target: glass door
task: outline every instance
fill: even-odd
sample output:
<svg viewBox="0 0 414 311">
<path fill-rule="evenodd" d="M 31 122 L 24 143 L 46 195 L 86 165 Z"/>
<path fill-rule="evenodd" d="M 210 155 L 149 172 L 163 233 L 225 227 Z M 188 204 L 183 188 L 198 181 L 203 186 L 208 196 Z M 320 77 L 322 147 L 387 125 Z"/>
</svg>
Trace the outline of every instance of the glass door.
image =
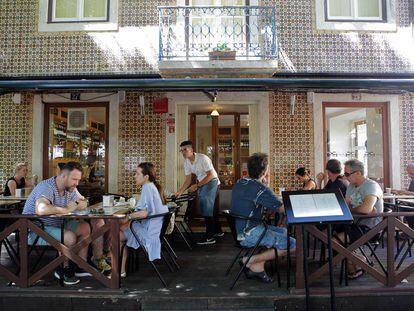
<svg viewBox="0 0 414 311">
<path fill-rule="evenodd" d="M 218 163 L 218 172 L 219 178 L 223 188 L 227 187 L 225 186 L 231 187 L 235 184 L 236 180 L 236 161 L 237 163 L 236 144 L 235 117 L 234 115 L 220 115 L 218 118 L 218 133 L 217 137 L 218 149 L 217 155 Z"/>
<path fill-rule="evenodd" d="M 77 188 L 82 195 L 89 198 L 91 205 L 95 200 L 100 201 L 103 193 L 107 191 L 107 180 L 108 122 L 107 118 L 108 114 L 108 105 L 104 104 L 87 104 L 92 106 L 70 104 L 70 106 L 66 106 L 62 104 L 45 104 L 44 154 L 43 165 L 43 179 L 58 175 L 59 170 L 59 166 L 71 161 L 79 162 L 83 167 L 83 174 L 82 179 Z"/>
<path fill-rule="evenodd" d="M 387 116 L 386 103 L 324 103 L 325 129 L 325 142 L 326 160 L 334 158 L 339 160 L 343 163 L 349 159 L 356 158 L 365 164 L 366 176 L 378 182 L 383 188 L 389 185 L 388 153 Z"/>
</svg>

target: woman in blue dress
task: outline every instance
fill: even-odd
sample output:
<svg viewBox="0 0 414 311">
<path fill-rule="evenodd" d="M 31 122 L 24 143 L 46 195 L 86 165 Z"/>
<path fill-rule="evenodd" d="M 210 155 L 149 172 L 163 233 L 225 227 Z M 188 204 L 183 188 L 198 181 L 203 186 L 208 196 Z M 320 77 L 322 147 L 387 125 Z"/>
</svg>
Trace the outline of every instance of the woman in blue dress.
<svg viewBox="0 0 414 311">
<path fill-rule="evenodd" d="M 129 215 L 128 219 L 144 218 L 148 216 L 160 214 L 168 212 L 168 208 L 165 204 L 165 199 L 162 188 L 156 181 L 155 168 L 153 164 L 148 162 L 139 163 L 135 176 L 137 185 L 142 187 L 141 192 L 141 196 L 135 208 L 135 212 Z M 161 258 L 161 242 L 159 237 L 163 222 L 163 217 L 156 218 L 133 222 L 133 229 L 139 240 L 136 239 L 130 228 L 130 221 L 128 221 L 121 226 L 120 238 L 121 243 L 126 241 L 126 245 L 136 249 L 143 245 L 148 254 L 150 261 Z M 126 270 L 125 270 L 127 255 L 127 250 L 125 246 L 122 259 L 121 272 L 121 277 L 126 277 Z"/>
</svg>

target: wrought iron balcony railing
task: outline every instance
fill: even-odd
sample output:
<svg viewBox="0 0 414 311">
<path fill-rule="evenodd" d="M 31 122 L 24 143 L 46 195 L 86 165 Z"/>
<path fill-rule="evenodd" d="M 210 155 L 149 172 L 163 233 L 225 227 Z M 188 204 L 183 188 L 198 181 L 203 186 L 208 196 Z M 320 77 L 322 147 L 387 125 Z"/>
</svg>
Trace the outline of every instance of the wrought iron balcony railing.
<svg viewBox="0 0 414 311">
<path fill-rule="evenodd" d="M 208 59 L 210 51 L 216 50 L 236 52 L 236 59 L 257 60 L 262 59 L 275 60 L 277 56 L 276 14 L 274 7 L 260 6 L 186 6 L 182 7 L 159 7 L 159 60 L 177 60 Z"/>
</svg>

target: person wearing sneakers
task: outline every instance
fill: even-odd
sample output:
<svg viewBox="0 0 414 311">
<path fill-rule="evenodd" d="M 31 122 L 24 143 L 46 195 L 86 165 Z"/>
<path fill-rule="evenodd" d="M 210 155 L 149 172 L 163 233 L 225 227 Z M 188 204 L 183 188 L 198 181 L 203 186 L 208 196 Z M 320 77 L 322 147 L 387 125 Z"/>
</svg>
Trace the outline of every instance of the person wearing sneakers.
<svg viewBox="0 0 414 311">
<path fill-rule="evenodd" d="M 91 261 L 96 268 L 102 273 L 106 273 L 111 271 L 111 267 L 107 262 L 103 253 L 104 240 L 103 236 L 100 236 L 91 243 L 92 247 L 92 256 Z M 96 231 L 101 227 L 105 225 L 105 221 L 102 219 L 91 219 L 90 223 L 92 227 L 92 231 Z M 76 186 L 74 191 L 75 191 L 78 198 L 77 201 L 78 202 L 86 206 L 87 206 L 88 202 L 84 196 L 80 194 Z M 61 162 L 57 164 L 57 174 L 59 175 L 65 166 L 65 163 Z M 75 272 L 75 276 L 81 277 L 88 276 L 92 275 L 86 272 L 82 273 L 78 271 Z"/>
<path fill-rule="evenodd" d="M 197 244 L 200 245 L 216 244 L 216 238 L 224 235 L 221 229 L 218 212 L 214 207 L 217 193 L 220 182 L 217 173 L 214 168 L 211 159 L 207 156 L 203 154 L 194 152 L 192 142 L 188 140 L 181 143 L 180 146 L 180 151 L 184 158 L 185 181 L 181 188 L 175 194 L 176 198 L 180 197 L 184 191 L 188 190 L 190 192 L 198 191 L 198 198 L 201 214 L 205 218 L 206 232 L 205 237 L 200 240 Z M 192 185 L 191 173 L 197 175 L 197 183 Z"/>
<path fill-rule="evenodd" d="M 81 202 L 75 189 L 82 177 L 82 166 L 76 162 L 68 162 L 63 168 L 57 176 L 40 182 L 33 190 L 30 194 L 26 202 L 23 210 L 23 214 L 36 214 L 41 216 L 65 214 L 76 210 L 80 210 L 86 208 L 85 204 Z M 90 226 L 85 222 L 79 222 L 75 220 L 71 220 L 65 224 L 64 235 L 64 245 L 71 247 L 81 240 L 87 237 L 90 233 Z M 62 219 L 52 218 L 41 218 L 45 226 L 44 231 L 57 240 L 61 240 L 61 231 Z M 69 267 L 69 262 L 65 261 L 63 271 L 63 282 L 67 285 L 73 285 L 81 282 Z M 88 248 L 84 247 L 77 254 L 86 261 L 87 259 Z M 37 236 L 34 232 L 30 231 L 28 237 L 28 244 L 33 244 Z M 46 241 L 39 237 L 36 245 L 48 245 Z M 78 275 L 91 275 L 82 270 L 77 270 Z M 53 275 L 59 279 L 61 274 L 57 269 Z"/>
<path fill-rule="evenodd" d="M 234 186 L 232 192 L 231 213 L 238 215 L 257 219 L 261 219 L 266 210 L 271 211 L 283 212 L 282 202 L 279 199 L 268 186 L 268 155 L 263 153 L 255 153 L 248 158 L 248 177 L 241 178 Z M 264 267 L 266 261 L 274 260 L 276 255 L 281 256 L 287 254 L 287 229 L 269 225 L 267 230 L 260 243 L 266 250 L 259 254 L 253 255 L 247 263 L 247 257 L 242 257 L 239 262 L 240 266 L 246 265 L 244 272 L 247 278 L 255 278 L 265 283 L 269 283 L 274 282 L 272 278 L 266 274 Z M 237 238 L 243 247 L 254 247 L 265 229 L 261 221 L 236 219 Z M 296 249 L 296 240 L 290 237 L 290 250 L 292 254 Z"/>
</svg>

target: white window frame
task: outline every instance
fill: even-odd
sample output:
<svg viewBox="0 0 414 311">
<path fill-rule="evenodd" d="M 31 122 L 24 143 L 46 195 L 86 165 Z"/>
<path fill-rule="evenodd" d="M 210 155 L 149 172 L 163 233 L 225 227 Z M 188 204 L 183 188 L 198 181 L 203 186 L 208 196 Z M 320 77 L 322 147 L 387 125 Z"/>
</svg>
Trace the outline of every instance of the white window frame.
<svg viewBox="0 0 414 311">
<path fill-rule="evenodd" d="M 367 21 L 386 22 L 385 18 L 386 18 L 386 11 L 384 12 L 384 9 L 386 10 L 386 6 L 384 7 L 384 3 L 385 4 L 387 0 L 377 0 L 379 4 L 379 13 L 380 13 L 378 17 L 359 17 L 358 10 L 357 1 L 359 0 L 350 0 L 351 12 L 351 16 L 330 16 L 329 14 L 329 10 L 330 0 L 325 0 L 325 20 L 328 21 L 335 21 L 339 20 L 344 21 L 353 21 L 351 22 L 360 21 Z"/>
<path fill-rule="evenodd" d="M 358 20 L 356 19 L 339 19 L 331 20 L 327 19 L 327 10 L 326 6 L 327 0 L 314 0 L 315 6 L 314 5 L 315 12 L 314 16 L 315 20 L 314 25 L 316 25 L 316 30 L 343 31 L 347 31 L 392 32 L 397 31 L 396 15 L 397 7 L 397 0 L 384 0 L 382 10 L 382 12 L 385 12 L 385 16 L 382 16 L 382 20 L 375 19 L 373 20 L 366 18 Z"/>
<path fill-rule="evenodd" d="M 38 31 L 41 32 L 70 32 L 87 31 L 85 32 L 94 31 L 118 31 L 118 19 L 119 7 L 118 0 L 107 0 L 107 13 L 108 15 L 105 20 L 93 18 L 89 18 L 81 20 L 70 18 L 58 19 L 52 22 L 54 16 L 49 16 L 49 3 L 55 3 L 55 0 L 52 1 L 48 0 L 39 0 L 38 5 L 39 12 Z M 77 0 L 82 3 L 81 9 L 78 7 L 78 16 L 83 16 L 83 5 L 83 0 Z"/>
<path fill-rule="evenodd" d="M 84 15 L 84 6 L 85 0 L 77 0 L 77 17 L 75 18 L 56 18 L 56 0 L 49 0 L 48 11 L 48 16 L 50 17 L 48 21 L 49 23 L 64 22 L 81 22 L 85 21 L 89 22 L 104 21 L 104 22 L 108 21 L 109 15 L 108 7 L 110 3 L 109 4 L 110 0 L 105 0 L 105 12 L 106 12 L 105 16 L 101 17 L 91 17 L 85 18 Z"/>
</svg>

